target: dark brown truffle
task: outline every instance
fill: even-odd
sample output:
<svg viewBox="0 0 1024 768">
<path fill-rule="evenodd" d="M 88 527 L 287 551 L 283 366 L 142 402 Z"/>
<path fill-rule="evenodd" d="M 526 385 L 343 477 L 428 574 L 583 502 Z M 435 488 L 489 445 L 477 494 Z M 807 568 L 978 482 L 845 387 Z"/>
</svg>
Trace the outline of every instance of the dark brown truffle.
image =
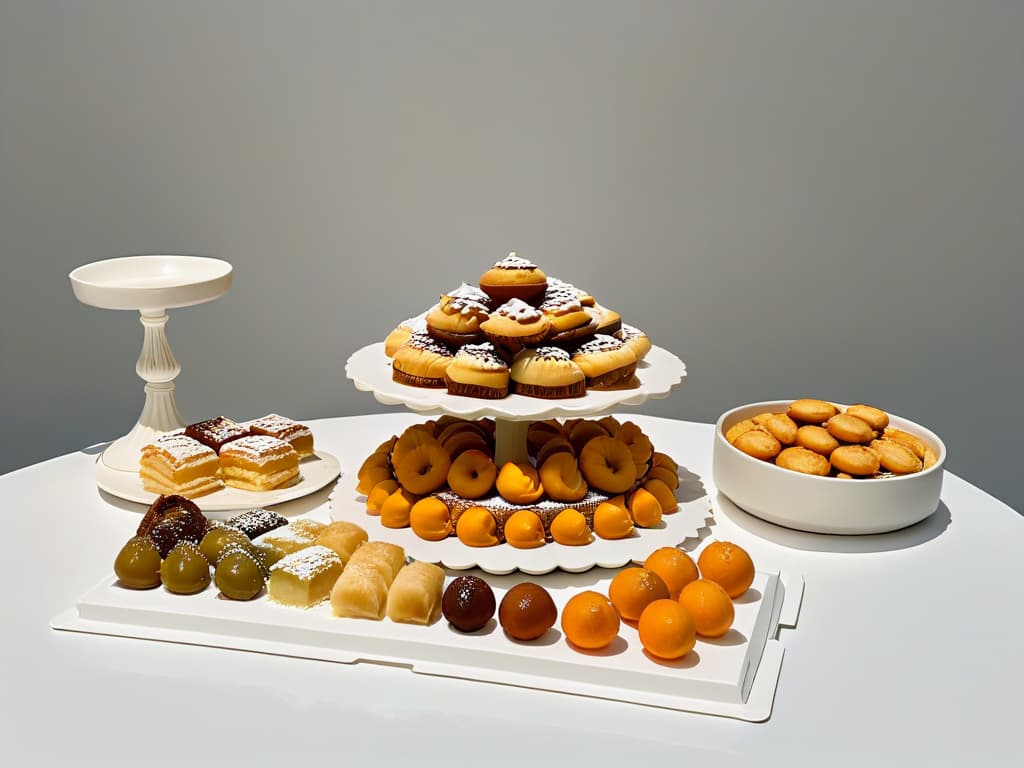
<svg viewBox="0 0 1024 768">
<path fill-rule="evenodd" d="M 462 632 L 471 632 L 481 629 L 494 616 L 496 605 L 495 596 L 490 586 L 481 578 L 469 574 L 455 578 L 445 591 L 442 600 L 442 613 L 454 628 Z"/>
<path fill-rule="evenodd" d="M 502 599 L 499 609 L 499 621 L 505 632 L 511 637 L 518 640 L 534 640 L 546 633 L 554 624 L 557 619 L 557 609 L 549 593 L 539 585 L 528 581 L 511 588 Z"/>
</svg>

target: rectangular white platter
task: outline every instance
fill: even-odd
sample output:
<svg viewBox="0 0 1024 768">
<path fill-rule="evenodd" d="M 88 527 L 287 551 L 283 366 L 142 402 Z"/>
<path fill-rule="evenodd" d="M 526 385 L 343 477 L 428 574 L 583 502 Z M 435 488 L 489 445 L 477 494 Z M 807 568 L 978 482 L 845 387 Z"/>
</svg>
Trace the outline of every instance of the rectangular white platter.
<svg viewBox="0 0 1024 768">
<path fill-rule="evenodd" d="M 750 590 L 736 601 L 734 626 L 722 639 L 698 639 L 694 650 L 676 662 L 658 662 L 643 651 L 635 627 L 623 623 L 618 638 L 606 649 L 590 653 L 573 649 L 563 637 L 558 623 L 537 641 L 520 643 L 507 637 L 494 619 L 477 633 L 461 634 L 442 619 L 429 626 L 333 617 L 328 603 L 305 610 L 276 605 L 263 595 L 247 603 L 222 599 L 212 585 L 199 595 L 174 595 L 163 589 L 136 591 L 122 588 L 111 575 L 50 623 L 54 629 L 227 648 L 343 663 L 377 663 L 406 666 L 416 673 L 498 683 L 762 722 L 770 716 L 784 651 L 777 637 L 779 626 L 795 626 L 804 585 L 800 576 L 758 572 Z M 572 595 L 590 588 L 605 594 L 614 572 L 596 569 L 578 574 L 555 572 L 536 579 L 550 592 L 559 611 Z M 485 576 L 499 603 L 506 590 L 526 579 L 521 575 Z"/>
</svg>

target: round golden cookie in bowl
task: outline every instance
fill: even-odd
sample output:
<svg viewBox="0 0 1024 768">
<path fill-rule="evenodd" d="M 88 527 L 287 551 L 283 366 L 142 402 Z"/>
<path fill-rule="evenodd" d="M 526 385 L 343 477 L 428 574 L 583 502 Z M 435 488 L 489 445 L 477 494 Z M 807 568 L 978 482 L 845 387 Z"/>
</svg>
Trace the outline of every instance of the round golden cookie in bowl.
<svg viewBox="0 0 1024 768">
<path fill-rule="evenodd" d="M 713 455 L 713 481 L 718 490 L 744 511 L 769 522 L 802 531 L 850 535 L 888 532 L 912 525 L 930 516 L 938 506 L 947 451 L 940 438 L 927 428 L 873 406 L 860 404 L 856 406 L 823 401 L 777 400 L 739 406 L 724 413 L 715 424 Z M 778 439 L 788 439 L 793 435 L 792 445 Z M 797 425 L 795 436 L 788 422 Z M 787 422 L 773 415 L 788 416 Z"/>
</svg>

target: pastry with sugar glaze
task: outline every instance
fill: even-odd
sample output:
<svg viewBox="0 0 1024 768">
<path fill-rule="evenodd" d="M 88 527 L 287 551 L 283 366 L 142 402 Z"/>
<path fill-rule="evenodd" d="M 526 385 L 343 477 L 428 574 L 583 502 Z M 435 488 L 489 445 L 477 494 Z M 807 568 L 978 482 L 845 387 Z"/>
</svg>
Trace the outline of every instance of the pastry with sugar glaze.
<svg viewBox="0 0 1024 768">
<path fill-rule="evenodd" d="M 326 599 L 343 569 L 342 561 L 334 551 L 326 547 L 315 545 L 283 557 L 271 567 L 267 588 L 270 599 L 280 604 L 306 608 L 314 606 Z"/>
<path fill-rule="evenodd" d="M 568 352 L 558 347 L 546 346 L 533 349 L 523 349 L 513 361 L 510 372 L 514 392 L 531 397 L 552 399 L 557 398 L 580 397 L 586 394 L 586 383 L 585 374 L 572 360 Z"/>
<path fill-rule="evenodd" d="M 247 425 L 253 434 L 271 436 L 288 443 L 294 448 L 300 459 L 312 456 L 314 452 L 314 441 L 312 432 L 308 426 L 298 423 L 291 419 L 277 414 L 268 414 L 268 415 L 250 422 Z"/>
<path fill-rule="evenodd" d="M 631 348 L 635 355 L 638 362 L 643 360 L 652 347 L 650 339 L 644 331 L 633 326 L 623 323 L 620 329 L 613 334 L 615 338 L 617 338 Z"/>
<path fill-rule="evenodd" d="M 218 457 L 214 450 L 196 440 L 179 433 L 160 436 L 141 450 L 139 473 L 145 490 L 156 494 L 177 494 L 191 498 L 196 498 L 223 488 L 224 484 L 220 477 Z"/>
<path fill-rule="evenodd" d="M 440 342 L 425 332 L 413 334 L 409 340 L 396 351 L 392 359 L 392 379 L 398 383 L 427 388 L 445 388 L 445 371 L 453 360 L 454 352 L 447 344 Z"/>
<path fill-rule="evenodd" d="M 183 434 L 204 444 L 219 454 L 225 445 L 230 442 L 252 434 L 251 430 L 223 416 L 219 416 L 188 425 Z"/>
<path fill-rule="evenodd" d="M 232 440 L 221 450 L 219 459 L 222 475 L 227 485 L 249 491 L 267 491 L 293 484 L 299 480 L 298 455 L 289 443 L 268 436 L 254 435 Z"/>
<path fill-rule="evenodd" d="M 528 301 L 541 297 L 548 286 L 547 276 L 538 266 L 527 260 L 517 256 L 515 252 L 511 252 L 507 258 L 497 262 L 481 276 L 479 282 L 480 288 L 490 296 L 497 303 L 505 302 L 513 298 Z"/>
<path fill-rule="evenodd" d="M 395 352 L 403 345 L 416 333 L 427 333 L 426 317 L 437 305 L 426 311 L 401 323 L 387 335 L 384 342 L 386 355 L 390 358 L 394 356 Z"/>
<path fill-rule="evenodd" d="M 493 303 L 489 296 L 478 288 L 463 283 L 459 288 L 447 294 L 442 295 L 437 306 L 426 315 L 426 332 L 443 342 L 456 346 L 484 341 L 484 335 L 479 326 L 488 319 Z"/>
<path fill-rule="evenodd" d="M 619 385 L 629 380 L 635 372 L 637 359 L 633 350 L 620 340 L 605 334 L 597 334 L 578 346 L 571 358 L 582 370 L 586 378 L 586 386 L 595 389 L 608 388 Z"/>
<path fill-rule="evenodd" d="M 255 508 L 235 516 L 226 521 L 226 525 L 241 531 L 251 540 L 268 532 L 287 525 L 288 519 L 273 511 L 260 508 Z"/>
<path fill-rule="evenodd" d="M 486 342 L 482 344 L 468 344 L 460 348 L 444 373 L 448 394 L 491 399 L 499 399 L 507 396 L 510 381 L 508 364 L 499 355 L 493 344 Z"/>
<path fill-rule="evenodd" d="M 352 556 L 331 590 L 331 600 L 332 612 L 339 617 L 382 619 L 386 609 L 388 592 L 397 574 L 405 562 L 404 550 L 399 546 L 384 542 L 374 541 L 362 545 Z"/>
<path fill-rule="evenodd" d="M 592 334 L 597 330 L 598 323 L 595 317 L 584 310 L 577 291 L 573 286 L 563 283 L 550 284 L 538 307 L 552 326 L 547 340 L 552 343 L 560 343 L 578 339 Z"/>
<path fill-rule="evenodd" d="M 493 311 L 488 319 L 480 327 L 487 337 L 497 348 L 514 353 L 523 347 L 541 343 L 549 334 L 551 326 L 550 322 L 540 310 L 517 298 L 512 298 Z"/>
<path fill-rule="evenodd" d="M 386 607 L 386 615 L 391 621 L 423 625 L 432 624 L 440 616 L 441 610 L 442 589 L 444 584 L 444 571 L 437 565 L 417 561 L 404 566 L 397 575 L 388 592 Z"/>
</svg>

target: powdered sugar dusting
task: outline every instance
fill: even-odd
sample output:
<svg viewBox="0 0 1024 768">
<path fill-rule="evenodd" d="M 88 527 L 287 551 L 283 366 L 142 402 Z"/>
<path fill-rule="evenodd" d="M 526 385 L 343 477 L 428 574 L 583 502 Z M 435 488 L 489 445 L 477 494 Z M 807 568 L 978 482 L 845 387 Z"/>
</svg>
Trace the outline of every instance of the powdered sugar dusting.
<svg viewBox="0 0 1024 768">
<path fill-rule="evenodd" d="M 525 324 L 537 321 L 542 318 L 542 313 L 536 308 L 517 298 L 512 298 L 503 304 L 495 310 L 494 314 L 509 318 L 519 323 Z"/>
<path fill-rule="evenodd" d="M 622 341 L 610 335 L 604 334 L 597 334 L 578 346 L 576 349 L 576 354 L 583 354 L 612 351 L 620 349 L 625 345 Z"/>
<path fill-rule="evenodd" d="M 216 453 L 212 449 L 196 440 L 179 433 L 163 435 L 155 440 L 153 446 L 167 453 L 176 465 L 182 466 L 209 460 L 216 457 Z M 143 452 L 147 450 L 148 446 L 143 448 Z"/>
<path fill-rule="evenodd" d="M 270 568 L 271 572 L 279 570 L 289 574 L 303 581 L 308 581 L 336 565 L 342 565 L 339 555 L 332 550 L 322 545 L 315 545 L 285 556 Z"/>
<path fill-rule="evenodd" d="M 571 358 L 570 354 L 562 348 L 550 346 L 537 347 L 533 352 L 535 358 L 543 360 L 570 362 Z"/>
<path fill-rule="evenodd" d="M 504 370 L 508 367 L 505 361 L 498 355 L 495 347 L 489 342 L 472 345 L 463 345 L 455 357 L 468 357 L 472 359 L 477 366 L 484 370 Z"/>
<path fill-rule="evenodd" d="M 258 465 L 263 465 L 295 451 L 290 444 L 274 437 L 261 435 L 254 435 L 240 438 L 229 443 L 222 449 L 222 455 L 237 455 Z"/>
<path fill-rule="evenodd" d="M 280 437 L 285 434 L 290 440 L 300 437 L 308 436 L 312 434 L 311 430 L 306 426 L 298 423 L 291 419 L 274 413 L 250 422 L 246 426 L 268 432 L 271 436 Z"/>
<path fill-rule="evenodd" d="M 549 286 L 539 306 L 541 310 L 550 312 L 554 314 L 564 314 L 581 311 L 582 306 L 575 288 L 566 284 L 552 289 L 549 282 Z"/>
<path fill-rule="evenodd" d="M 457 289 L 441 296 L 440 304 L 444 310 L 452 314 L 457 312 L 463 315 L 470 315 L 474 314 L 486 317 L 493 307 L 493 302 L 487 294 L 478 288 L 467 284 L 463 282 Z"/>
<path fill-rule="evenodd" d="M 646 333 L 640 329 L 630 325 L 623 323 L 620 330 L 614 334 L 615 337 L 624 342 L 630 339 L 646 336 Z"/>
<path fill-rule="evenodd" d="M 412 348 L 430 352 L 447 357 L 452 357 L 454 354 L 451 348 L 442 342 L 425 332 L 415 332 L 404 345 Z"/>
<path fill-rule="evenodd" d="M 515 252 L 511 252 L 508 257 L 495 263 L 493 267 L 499 269 L 523 269 L 528 270 L 537 269 L 538 266 L 527 260 L 517 256 Z"/>
</svg>

